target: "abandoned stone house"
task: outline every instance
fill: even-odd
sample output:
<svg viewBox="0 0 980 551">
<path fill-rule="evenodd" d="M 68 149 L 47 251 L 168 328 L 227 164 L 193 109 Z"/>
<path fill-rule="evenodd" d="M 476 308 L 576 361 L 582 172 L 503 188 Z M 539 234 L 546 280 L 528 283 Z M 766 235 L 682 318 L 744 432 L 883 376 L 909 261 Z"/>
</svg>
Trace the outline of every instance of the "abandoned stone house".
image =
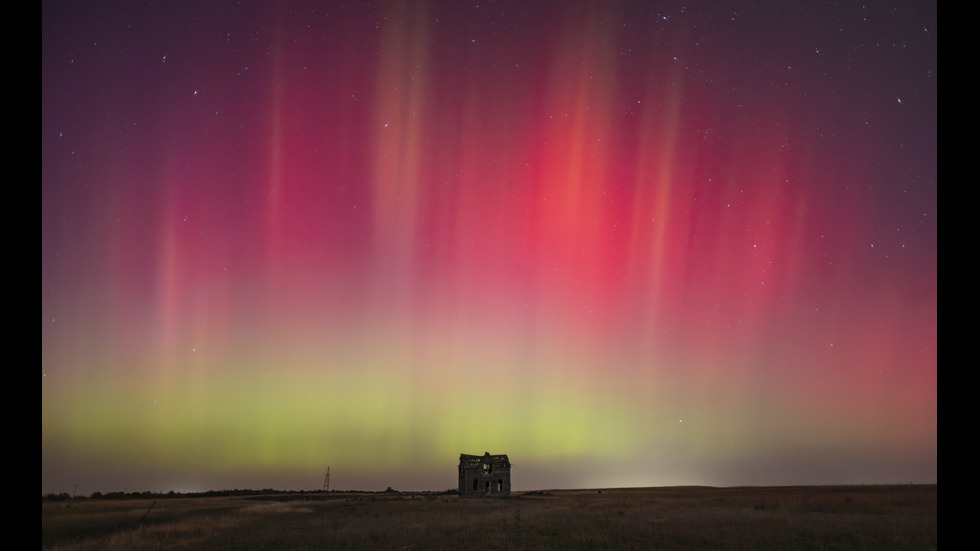
<svg viewBox="0 0 980 551">
<path fill-rule="evenodd" d="M 491 455 L 487 451 L 483 456 L 460 454 L 459 471 L 459 497 L 510 496 L 511 486 L 510 471 L 512 467 L 506 454 Z"/>
</svg>

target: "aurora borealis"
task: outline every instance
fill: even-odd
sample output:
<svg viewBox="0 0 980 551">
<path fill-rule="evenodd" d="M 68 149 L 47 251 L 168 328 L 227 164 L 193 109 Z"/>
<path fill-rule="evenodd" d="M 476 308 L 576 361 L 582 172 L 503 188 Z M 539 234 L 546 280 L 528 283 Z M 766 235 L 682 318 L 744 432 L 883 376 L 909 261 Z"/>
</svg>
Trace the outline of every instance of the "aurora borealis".
<svg viewBox="0 0 980 551">
<path fill-rule="evenodd" d="M 622 486 L 937 482 L 937 47 L 935 2 L 832 3 L 403 1 L 331 2 L 217 2 L 42 3 L 42 492 L 246 488 L 317 489 L 330 465 L 333 489 L 445 489 L 455 487 L 458 454 L 506 453 L 512 458 L 514 490 Z"/>
</svg>

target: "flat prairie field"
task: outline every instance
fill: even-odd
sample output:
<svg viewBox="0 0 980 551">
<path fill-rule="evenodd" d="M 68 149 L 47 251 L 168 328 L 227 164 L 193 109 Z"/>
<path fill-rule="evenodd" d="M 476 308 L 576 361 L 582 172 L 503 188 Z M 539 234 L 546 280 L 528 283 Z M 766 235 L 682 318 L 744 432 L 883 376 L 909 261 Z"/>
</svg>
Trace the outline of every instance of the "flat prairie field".
<svg viewBox="0 0 980 551">
<path fill-rule="evenodd" d="M 937 550 L 937 485 L 870 485 L 860 486 L 738 487 L 674 487 L 517 492 L 504 498 L 462 498 L 444 493 L 356 492 L 319 492 L 272 494 L 243 497 L 164 497 L 141 499 L 82 498 L 69 501 L 42 500 L 42 550 L 236 550 L 342 550 L 379 549 L 402 550 L 832 550 Z"/>
</svg>

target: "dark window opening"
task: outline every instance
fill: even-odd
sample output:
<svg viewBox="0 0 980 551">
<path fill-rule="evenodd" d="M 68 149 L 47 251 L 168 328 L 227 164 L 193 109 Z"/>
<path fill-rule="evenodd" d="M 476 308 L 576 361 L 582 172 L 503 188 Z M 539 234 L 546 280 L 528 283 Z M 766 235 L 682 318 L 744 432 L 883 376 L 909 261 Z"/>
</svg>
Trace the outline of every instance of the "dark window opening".
<svg viewBox="0 0 980 551">
<path fill-rule="evenodd" d="M 487 481 L 485 487 L 485 489 L 486 493 L 490 493 L 490 483 L 491 482 Z"/>
<path fill-rule="evenodd" d="M 502 479 L 498 479 L 497 484 L 497 490 L 498 492 L 502 492 Z"/>
<path fill-rule="evenodd" d="M 473 481 L 473 490 L 478 490 L 478 481 L 479 480 L 475 479 Z"/>
</svg>

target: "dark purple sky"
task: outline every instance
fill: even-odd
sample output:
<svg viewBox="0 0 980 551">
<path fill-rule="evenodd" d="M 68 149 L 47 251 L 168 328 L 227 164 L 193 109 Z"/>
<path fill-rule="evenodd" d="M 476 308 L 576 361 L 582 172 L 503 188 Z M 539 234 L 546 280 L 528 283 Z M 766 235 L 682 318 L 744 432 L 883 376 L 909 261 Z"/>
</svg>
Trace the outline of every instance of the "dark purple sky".
<svg viewBox="0 0 980 551">
<path fill-rule="evenodd" d="M 936 2 L 430 2 L 42 2 L 42 492 L 246 488 L 316 489 L 330 465 L 337 489 L 444 489 L 455 485 L 457 454 L 508 453 L 515 465 L 514 489 L 611 486 L 936 482 L 937 472 L 937 12 Z"/>
</svg>

